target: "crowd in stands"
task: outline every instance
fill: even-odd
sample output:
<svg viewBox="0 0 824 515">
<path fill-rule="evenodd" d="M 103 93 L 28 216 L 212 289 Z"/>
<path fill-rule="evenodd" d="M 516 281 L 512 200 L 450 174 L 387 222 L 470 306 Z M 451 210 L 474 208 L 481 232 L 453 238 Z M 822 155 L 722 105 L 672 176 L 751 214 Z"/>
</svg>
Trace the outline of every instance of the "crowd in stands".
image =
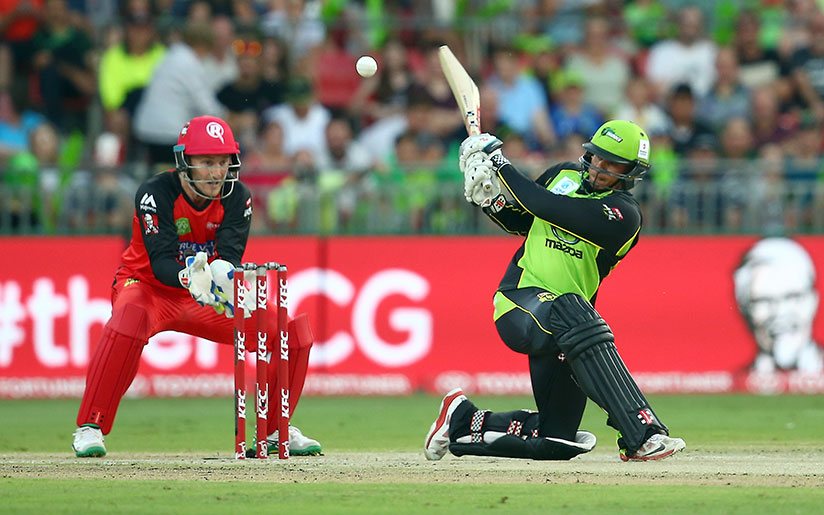
<svg viewBox="0 0 824 515">
<path fill-rule="evenodd" d="M 463 2 L 448 0 L 3 0 L 0 11 L 0 233 L 128 231 L 136 185 L 149 175 L 175 166 L 171 149 L 184 122 L 203 113 L 224 116 L 242 145 L 242 180 L 253 189 L 257 212 L 252 230 L 263 232 L 484 232 L 485 220 L 464 204 L 456 150 L 466 131 L 438 62 L 437 47 L 448 43 L 480 84 L 483 128 L 505 140 L 504 153 L 525 172 L 535 176 L 557 161 L 577 161 L 587 137 L 607 118 L 631 119 L 646 129 L 652 139 L 652 172 L 636 192 L 652 230 L 780 233 L 824 230 L 824 188 L 820 185 L 824 102 L 824 10 L 816 0 L 731 0 L 688 2 L 677 0 L 507 0 Z M 378 74 L 365 80 L 355 73 L 355 60 L 366 53 L 379 60 Z"/>
</svg>

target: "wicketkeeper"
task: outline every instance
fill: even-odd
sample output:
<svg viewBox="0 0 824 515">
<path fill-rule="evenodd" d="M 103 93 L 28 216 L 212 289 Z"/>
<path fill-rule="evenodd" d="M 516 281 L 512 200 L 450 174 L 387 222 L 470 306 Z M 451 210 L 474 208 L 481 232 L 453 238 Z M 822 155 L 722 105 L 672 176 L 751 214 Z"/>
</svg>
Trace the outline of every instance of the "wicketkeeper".
<svg viewBox="0 0 824 515">
<path fill-rule="evenodd" d="M 585 145 L 579 163 L 563 162 L 548 169 L 534 182 L 520 173 L 500 152 L 501 141 L 488 133 L 469 137 L 461 144 L 460 167 L 465 176 L 465 196 L 507 232 L 525 237 L 510 263 L 494 297 L 494 321 L 501 339 L 514 351 L 527 355 L 537 412 L 522 410 L 499 413 L 478 409 L 458 388 L 448 393 L 441 403 L 440 411 L 425 440 L 425 456 L 436 461 L 446 453 L 548 460 L 567 460 L 592 450 L 597 442 L 594 434 L 579 429 L 588 396 L 609 414 L 607 423 L 619 431 L 618 444 L 622 461 L 662 459 L 686 447 L 682 439 L 668 437 L 668 431 L 634 381 L 618 353 L 610 327 L 593 307 L 601 282 L 638 242 L 642 219 L 639 206 L 629 191 L 649 169 L 650 139 L 640 126 L 626 120 L 606 121 Z"/>
<path fill-rule="evenodd" d="M 112 292 L 112 314 L 90 359 L 84 394 L 77 418 L 78 429 L 74 433 L 73 449 L 78 457 L 105 456 L 104 436 L 111 430 L 120 401 L 136 376 L 141 354 L 150 337 L 161 331 L 177 331 L 229 345 L 233 344 L 233 316 L 244 316 L 233 312 L 233 281 L 227 271 L 240 264 L 249 235 L 252 207 L 250 191 L 238 180 L 240 164 L 239 147 L 228 124 L 219 117 L 203 116 L 193 119 L 182 128 L 174 152 L 177 168 L 151 177 L 140 186 L 136 194 L 131 243 L 122 255 L 122 263 L 116 272 Z M 293 412 L 303 389 L 313 337 L 306 316 L 302 314 L 289 322 L 289 373 L 290 407 Z M 322 446 L 293 426 L 289 429 L 290 453 L 294 455 L 319 454 Z M 270 410 L 267 431 L 269 449 L 277 449 L 277 410 Z M 277 366 L 269 368 L 269 391 L 275 391 Z M 277 309 L 268 309 L 269 327 L 277 327 Z M 254 316 L 246 319 L 247 331 L 254 334 Z M 247 343 L 248 351 L 255 352 L 254 343 L 251 338 Z"/>
</svg>

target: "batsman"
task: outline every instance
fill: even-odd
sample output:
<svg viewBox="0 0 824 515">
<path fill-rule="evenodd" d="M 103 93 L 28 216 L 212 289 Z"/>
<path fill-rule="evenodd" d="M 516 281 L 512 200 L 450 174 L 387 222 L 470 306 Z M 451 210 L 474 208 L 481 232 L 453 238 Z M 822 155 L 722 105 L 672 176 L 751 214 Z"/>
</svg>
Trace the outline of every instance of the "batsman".
<svg viewBox="0 0 824 515">
<path fill-rule="evenodd" d="M 465 176 L 465 195 L 468 201 L 481 207 L 486 215 L 504 230 L 523 237 L 493 297 L 495 327 L 504 343 L 513 351 L 527 355 L 536 411 L 493 412 L 477 408 L 459 388 L 448 393 L 441 403 L 439 415 L 425 438 L 425 456 L 438 461 L 448 450 L 453 454 L 529 458 L 539 460 L 567 460 L 595 448 L 596 436 L 579 428 L 588 397 L 608 414 L 607 424 L 618 430 L 619 457 L 625 462 L 663 459 L 685 448 L 683 439 L 673 438 L 634 381 L 616 348 L 613 332 L 594 307 L 600 284 L 638 242 L 642 219 L 639 205 L 629 191 L 649 171 L 650 141 L 643 128 L 627 120 L 611 120 L 602 125 L 584 146 L 578 163 L 564 162 L 553 166 L 533 181 L 521 174 L 501 153 L 502 141 L 489 134 L 472 135 L 462 143 L 459 165 Z"/>
<path fill-rule="evenodd" d="M 135 378 L 143 349 L 150 337 L 161 331 L 177 331 L 228 345 L 233 345 L 233 316 L 244 316 L 246 309 L 234 314 L 232 276 L 227 272 L 240 264 L 247 243 L 252 213 L 251 191 L 239 181 L 240 151 L 231 129 L 223 119 L 201 115 L 183 126 L 173 150 L 177 168 L 148 178 L 137 190 L 130 245 L 124 252 L 114 278 L 112 293 L 112 313 L 92 354 L 87 373 L 85 390 L 77 418 L 78 429 L 74 432 L 73 449 L 78 457 L 100 457 L 107 453 L 103 437 L 111 431 L 120 401 Z M 313 339 L 306 315 L 289 320 L 289 372 L 290 408 L 294 410 L 303 388 Z M 320 454 L 322 448 L 317 441 L 305 436 L 293 425 L 289 430 L 290 453 L 294 455 Z M 268 444 L 272 450 L 277 448 L 277 410 L 270 410 L 267 426 Z M 269 391 L 275 391 L 277 367 L 269 367 Z M 277 327 L 277 309 L 268 309 L 267 313 L 269 327 Z M 247 331 L 255 332 L 254 317 L 246 318 Z"/>
</svg>

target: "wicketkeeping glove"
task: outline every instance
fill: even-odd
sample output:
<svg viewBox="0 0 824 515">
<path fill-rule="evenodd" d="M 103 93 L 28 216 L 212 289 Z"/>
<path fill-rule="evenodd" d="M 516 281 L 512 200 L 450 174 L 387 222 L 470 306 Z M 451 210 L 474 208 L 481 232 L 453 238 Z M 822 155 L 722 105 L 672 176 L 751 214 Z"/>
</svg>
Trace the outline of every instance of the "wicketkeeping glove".
<svg viewBox="0 0 824 515">
<path fill-rule="evenodd" d="M 178 275 L 180 284 L 185 287 L 196 302 L 203 306 L 207 305 L 212 307 L 219 313 L 223 313 L 224 309 L 217 294 L 217 288 L 213 280 L 210 268 L 208 264 L 208 255 L 204 252 L 199 252 L 194 256 L 190 256 L 186 258 L 186 268 L 182 269 Z"/>
<path fill-rule="evenodd" d="M 219 299 L 220 311 L 215 307 L 216 311 L 221 312 L 228 318 L 234 318 L 234 265 L 227 261 L 219 259 L 215 259 L 210 265 L 211 272 L 215 286 L 215 295 Z M 247 319 L 255 308 L 255 300 L 254 292 L 250 291 L 244 286 L 246 290 L 244 297 L 244 315 Z"/>
</svg>

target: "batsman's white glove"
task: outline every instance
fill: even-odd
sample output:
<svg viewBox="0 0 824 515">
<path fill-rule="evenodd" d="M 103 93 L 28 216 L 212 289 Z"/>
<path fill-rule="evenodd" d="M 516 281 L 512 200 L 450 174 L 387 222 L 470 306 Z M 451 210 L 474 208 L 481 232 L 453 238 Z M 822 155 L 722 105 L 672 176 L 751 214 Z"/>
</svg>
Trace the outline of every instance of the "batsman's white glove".
<svg viewBox="0 0 824 515">
<path fill-rule="evenodd" d="M 462 143 L 460 147 L 459 162 L 459 167 L 462 173 L 466 174 L 466 168 L 470 160 L 469 157 L 478 154 L 490 156 L 496 153 L 500 155 L 500 149 L 503 144 L 497 137 L 487 133 L 481 133 L 483 134 L 468 136 Z"/>
<path fill-rule="evenodd" d="M 482 207 L 489 207 L 494 199 L 501 194 L 501 188 L 500 181 L 495 171 L 491 158 L 482 152 L 470 155 L 465 164 L 465 196 L 466 200 Z"/>
<path fill-rule="evenodd" d="M 234 318 L 234 279 L 235 267 L 230 262 L 216 258 L 210 265 L 211 272 L 215 286 L 215 294 L 219 300 L 220 308 L 215 307 L 216 311 L 221 312 L 228 318 Z M 244 300 L 244 317 L 250 317 L 254 308 L 254 293 L 244 286 L 243 287 L 245 291 Z"/>
<path fill-rule="evenodd" d="M 211 270 L 208 264 L 208 255 L 204 252 L 199 252 L 194 256 L 190 256 L 186 258 L 186 268 L 182 269 L 178 275 L 180 284 L 185 287 L 196 302 L 203 306 L 208 305 L 212 307 L 219 313 L 223 313 L 223 307 L 217 294 L 216 286 L 213 280 Z"/>
</svg>

